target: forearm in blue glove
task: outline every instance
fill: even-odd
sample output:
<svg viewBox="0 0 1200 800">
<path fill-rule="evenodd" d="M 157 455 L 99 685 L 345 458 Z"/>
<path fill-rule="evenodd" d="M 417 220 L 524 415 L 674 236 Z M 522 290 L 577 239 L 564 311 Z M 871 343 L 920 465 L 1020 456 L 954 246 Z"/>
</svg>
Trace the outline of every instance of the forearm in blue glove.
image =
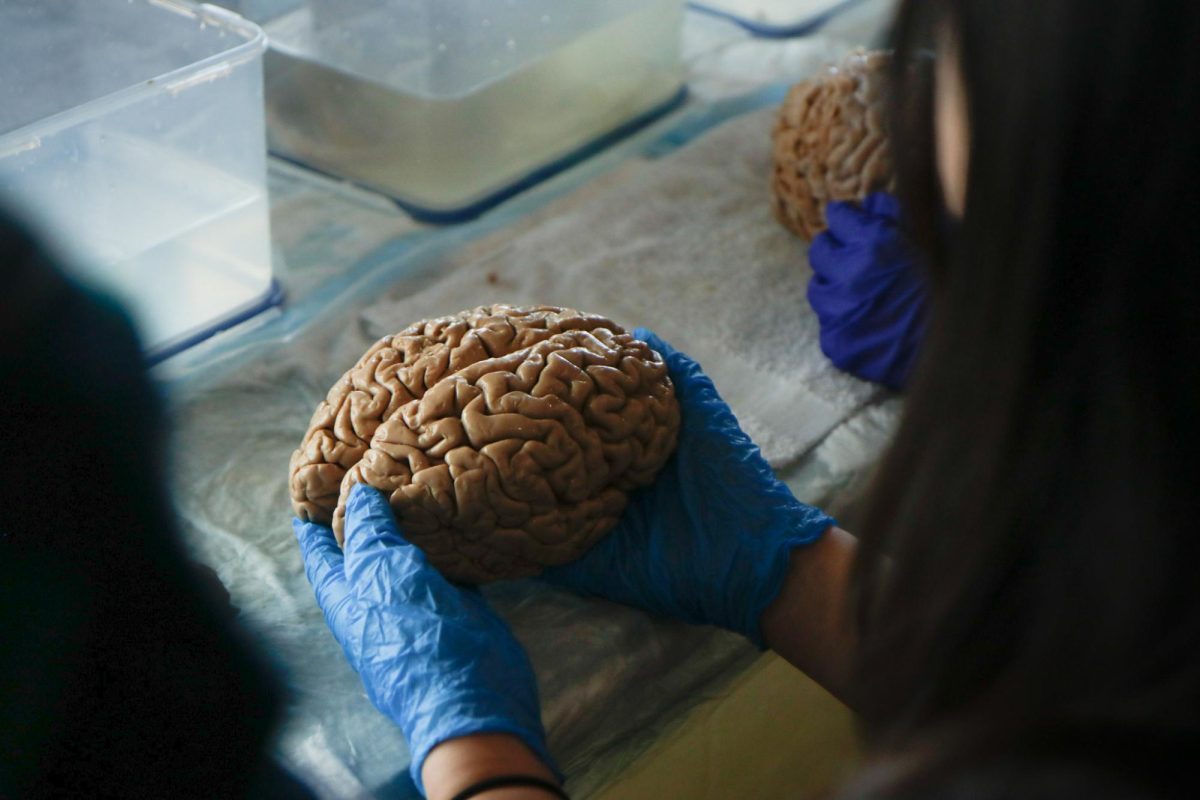
<svg viewBox="0 0 1200 800">
<path fill-rule="evenodd" d="M 448 739 L 479 733 L 506 733 L 516 736 L 553 769 L 553 763 L 546 748 L 535 678 L 525 651 L 477 590 L 454 586 L 429 564 L 421 551 L 403 539 L 387 501 L 378 491 L 360 484 L 353 488 L 347 504 L 345 550 L 340 549 L 330 528 L 297 520 L 293 522 L 306 570 L 329 627 L 361 679 L 373 704 L 398 724 L 410 745 L 413 781 L 424 791 L 420 770 L 430 750 Z"/>
<path fill-rule="evenodd" d="M 895 389 L 903 389 L 920 345 L 925 315 L 926 295 L 923 279 L 900 232 L 898 201 L 888 193 L 875 193 L 866 198 L 861 207 L 852 203 L 830 203 L 825 211 L 829 228 L 815 238 L 807 254 L 814 273 L 808 288 L 808 299 L 820 322 L 820 343 L 823 351 L 839 369 Z"/>
<path fill-rule="evenodd" d="M 834 523 L 830 517 L 798 501 L 776 477 L 697 363 L 648 331 L 639 328 L 635 334 L 664 356 L 681 408 L 681 427 L 677 448 L 651 486 L 631 493 L 629 505 L 613 532 L 600 541 L 579 560 L 544 572 L 545 579 L 585 594 L 599 596 L 692 623 L 714 625 L 741 633 L 762 647 L 761 614 L 780 592 L 792 549 L 812 542 Z"/>
</svg>

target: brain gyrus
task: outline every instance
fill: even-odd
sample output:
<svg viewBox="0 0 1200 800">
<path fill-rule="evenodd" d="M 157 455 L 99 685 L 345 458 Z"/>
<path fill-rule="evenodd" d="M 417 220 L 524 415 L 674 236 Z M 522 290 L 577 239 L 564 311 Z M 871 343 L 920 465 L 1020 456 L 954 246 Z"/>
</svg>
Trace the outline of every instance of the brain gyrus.
<svg viewBox="0 0 1200 800">
<path fill-rule="evenodd" d="M 545 305 L 526 309 L 494 304 L 419 323 L 379 341 L 328 391 L 290 463 L 290 488 L 294 511 L 302 519 L 332 525 L 340 543 L 343 539 L 345 503 L 354 484 L 365 483 L 387 494 L 402 531 L 450 579 L 471 584 L 534 575 L 544 567 L 576 559 L 616 524 L 631 489 L 649 484 L 675 447 L 680 414 L 666 367 L 660 355 L 607 318 Z"/>
</svg>

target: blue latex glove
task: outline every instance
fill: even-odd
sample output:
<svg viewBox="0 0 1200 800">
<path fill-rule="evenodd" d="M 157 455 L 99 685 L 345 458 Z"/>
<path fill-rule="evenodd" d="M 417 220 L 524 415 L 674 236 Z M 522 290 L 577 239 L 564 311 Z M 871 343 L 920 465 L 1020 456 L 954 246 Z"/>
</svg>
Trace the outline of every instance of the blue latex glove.
<svg viewBox="0 0 1200 800">
<path fill-rule="evenodd" d="M 868 195 L 861 207 L 852 203 L 830 203 L 825 210 L 829 228 L 815 238 L 808 252 L 814 274 L 808 288 L 808 300 L 819 318 L 821 349 L 839 369 L 897 390 L 904 387 L 922 338 L 926 299 L 924 282 L 900 234 L 898 201 L 887 193 Z"/>
<path fill-rule="evenodd" d="M 412 778 L 424 794 L 420 770 L 428 753 L 441 742 L 464 735 L 488 732 L 515 734 L 554 770 L 554 764 L 546 748 L 534 672 L 522 647 L 477 590 L 454 586 L 429 564 L 423 552 L 403 539 L 386 499 L 376 490 L 358 483 L 352 490 L 347 504 L 345 550 L 339 548 L 331 528 L 294 519 L 293 523 L 308 577 L 327 622 L 376 707 L 398 724 L 410 745 Z"/>
<path fill-rule="evenodd" d="M 741 633 L 762 648 L 760 616 L 781 590 L 792 549 L 815 541 L 835 521 L 818 510 L 799 502 L 777 478 L 698 364 L 650 332 L 639 328 L 635 334 L 664 356 L 682 410 L 678 447 L 651 486 L 632 492 L 628 506 L 616 528 L 577 561 L 543 572 L 545 579 L 584 594 L 598 596 L 692 623 L 714 625 Z"/>
</svg>

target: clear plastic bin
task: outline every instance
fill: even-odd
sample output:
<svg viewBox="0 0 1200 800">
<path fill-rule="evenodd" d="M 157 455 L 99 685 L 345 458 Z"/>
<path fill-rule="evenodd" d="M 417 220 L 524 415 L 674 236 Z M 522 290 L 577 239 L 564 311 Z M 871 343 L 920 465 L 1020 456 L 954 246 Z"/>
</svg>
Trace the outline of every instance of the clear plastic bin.
<svg viewBox="0 0 1200 800">
<path fill-rule="evenodd" d="M 818 30 L 840 13 L 864 0 L 693 0 L 688 4 L 692 9 L 732 21 L 756 36 L 767 38 L 789 38 L 810 35 Z M 261 2 L 279 2 L 282 0 L 257 0 Z"/>
<path fill-rule="evenodd" d="M 266 183 L 262 67 L 265 37 L 257 26 L 224 9 L 171 0 L 0 0 L 0 200 L 40 226 L 90 279 L 118 295 L 131 308 L 151 358 L 161 358 L 255 313 L 274 301 Z"/>
<path fill-rule="evenodd" d="M 387 194 L 424 220 L 448 221 L 469 217 L 570 160 L 604 137 L 641 122 L 679 97 L 683 80 L 680 50 L 683 0 L 274 0 L 247 0 L 233 4 L 259 17 L 272 43 L 267 58 L 268 131 L 273 152 Z"/>
</svg>

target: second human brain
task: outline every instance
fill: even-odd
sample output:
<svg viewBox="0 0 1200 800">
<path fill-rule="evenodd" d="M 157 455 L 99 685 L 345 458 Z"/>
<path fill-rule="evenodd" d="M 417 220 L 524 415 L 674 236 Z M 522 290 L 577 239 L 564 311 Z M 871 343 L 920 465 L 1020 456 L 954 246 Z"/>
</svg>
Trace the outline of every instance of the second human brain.
<svg viewBox="0 0 1200 800">
<path fill-rule="evenodd" d="M 368 484 L 386 493 L 404 533 L 450 579 L 471 583 L 527 576 L 578 557 L 617 523 L 630 489 L 650 483 L 675 446 L 679 420 L 678 406 L 662 357 L 609 319 L 548 305 L 529 309 L 494 305 L 419 323 L 377 343 L 337 382 L 318 408 L 290 465 L 290 487 L 295 512 L 300 518 L 333 525 L 340 542 L 343 535 L 345 502 L 354 483 Z"/>
<path fill-rule="evenodd" d="M 885 52 L 857 50 L 821 74 L 795 85 L 788 93 L 773 132 L 772 209 L 778 221 L 808 241 L 826 228 L 825 211 L 827 204 L 834 201 L 857 201 L 876 191 L 894 190 L 892 154 L 883 121 L 883 89 L 890 56 Z"/>
</svg>

